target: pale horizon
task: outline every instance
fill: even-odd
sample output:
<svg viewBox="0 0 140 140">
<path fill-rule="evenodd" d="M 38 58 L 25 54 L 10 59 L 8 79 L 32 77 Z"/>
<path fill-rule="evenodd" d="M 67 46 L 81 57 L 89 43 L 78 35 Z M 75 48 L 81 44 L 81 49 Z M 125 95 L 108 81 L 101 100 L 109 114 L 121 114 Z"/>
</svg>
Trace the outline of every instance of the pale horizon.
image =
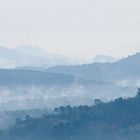
<svg viewBox="0 0 140 140">
<path fill-rule="evenodd" d="M 130 0 L 123 0 L 113 1 L 109 0 L 105 1 L 101 0 L 97 1 L 87 0 L 76 0 L 66 1 L 62 0 L 58 1 L 40 0 L 26 0 L 22 1 L 14 0 L 8 0 L 2 1 L 0 0 L 0 20 L 1 24 L 0 29 L 0 45 L 2 45 L 10 48 L 14 48 L 23 44 L 27 44 L 40 47 L 41 48 L 49 53 L 63 55 L 74 58 L 83 59 L 90 59 L 97 55 L 103 54 L 112 56 L 118 58 L 125 57 L 140 51 L 140 25 L 139 27 L 140 19 L 140 11 L 139 6 L 140 2 L 137 0 L 132 1 Z"/>
<path fill-rule="evenodd" d="M 18 46 L 12 47 L 4 45 L 1 45 L 0 43 L 0 46 L 5 47 L 10 49 L 14 49 L 13 50 L 17 48 L 18 47 L 27 46 L 42 49 L 40 50 L 44 51 L 44 53 L 51 55 L 58 56 L 56 55 L 71 59 L 75 60 L 73 59 L 76 59 L 80 61 L 78 62 L 84 63 L 88 63 L 92 62 L 92 60 L 97 56 L 101 56 L 99 55 L 105 56 L 109 56 L 115 58 L 119 60 L 119 59 L 129 57 L 127 56 L 133 55 L 137 53 L 140 53 L 140 51 L 135 51 L 127 53 L 129 54 L 119 55 L 119 56 L 107 53 L 96 53 L 90 56 L 86 57 L 87 56 L 83 57 L 82 55 L 71 55 L 69 52 L 68 54 L 66 53 L 67 54 L 62 53 L 58 53 L 54 51 L 49 51 L 46 49 L 42 48 L 42 47 L 29 44 L 22 44 Z"/>
</svg>

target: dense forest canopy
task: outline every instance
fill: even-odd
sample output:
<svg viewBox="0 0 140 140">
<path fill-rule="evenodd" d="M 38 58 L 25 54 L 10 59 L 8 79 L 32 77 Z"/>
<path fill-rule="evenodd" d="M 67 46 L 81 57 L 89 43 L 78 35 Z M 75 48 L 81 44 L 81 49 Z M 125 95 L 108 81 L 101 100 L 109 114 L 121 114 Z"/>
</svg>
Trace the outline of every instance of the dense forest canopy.
<svg viewBox="0 0 140 140">
<path fill-rule="evenodd" d="M 8 130 L 1 130 L 0 139 L 5 140 L 32 140 L 30 139 L 37 140 L 93 140 L 111 140 L 112 138 L 116 140 L 126 140 L 133 139 L 138 140 L 140 137 L 140 89 L 138 89 L 137 95 L 132 98 L 125 98 L 127 99 L 121 97 L 112 101 L 105 103 L 98 99 L 96 100 L 96 104 L 92 106 L 83 105 L 79 106 L 63 106 L 54 109 L 54 112 L 50 114 L 46 111 L 40 118 L 33 118 L 28 115 L 23 120 L 17 119 L 16 123 L 13 127 Z"/>
</svg>

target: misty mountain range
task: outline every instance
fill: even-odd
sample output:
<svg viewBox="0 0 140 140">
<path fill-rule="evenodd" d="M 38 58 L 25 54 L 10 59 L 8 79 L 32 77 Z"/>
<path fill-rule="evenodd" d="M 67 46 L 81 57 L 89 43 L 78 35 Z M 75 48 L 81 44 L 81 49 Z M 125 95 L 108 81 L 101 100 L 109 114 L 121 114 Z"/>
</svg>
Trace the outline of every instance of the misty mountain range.
<svg viewBox="0 0 140 140">
<path fill-rule="evenodd" d="M 138 62 L 140 61 L 140 53 L 138 53 L 133 55 L 111 63 L 95 63 L 79 65 L 67 66 L 65 65 L 52 67 L 48 68 L 44 67 L 42 68 L 38 66 L 23 66 L 12 69 L 0 69 L 0 91 L 1 95 L 0 98 L 1 110 L 9 108 L 9 103 L 12 110 L 16 109 L 37 108 L 42 108 L 46 106 L 53 107 L 61 105 L 76 105 L 85 104 L 92 105 L 94 99 L 99 98 L 106 100 L 117 98 L 121 96 L 125 96 L 126 97 L 135 95 L 137 87 L 140 87 L 140 66 Z M 43 56 L 43 52 L 38 53 L 38 57 L 36 54 L 38 51 L 36 50 L 33 56 L 29 50 L 23 56 L 22 51 L 17 53 L 17 51 L 5 48 L 6 47 L 0 47 L 1 51 L 0 50 L 1 55 L 0 56 L 6 59 L 11 60 L 14 62 L 16 61 L 20 64 L 21 59 L 26 55 L 34 60 L 38 65 L 39 61 L 35 61 L 34 57 L 37 59 L 40 55 Z M 23 47 L 25 52 L 29 47 Z M 15 48 L 19 50 L 22 48 Z M 6 52 L 6 56 L 4 53 L 1 52 Z M 31 102 L 27 102 L 27 100 Z"/>
<path fill-rule="evenodd" d="M 24 67 L 40 67 L 45 68 L 60 65 L 75 65 L 81 63 L 79 60 L 71 59 L 64 56 L 58 55 L 56 55 L 50 54 L 41 49 L 40 48 L 28 45 L 23 45 L 18 47 L 17 47 L 13 49 L 8 48 L 3 46 L 0 46 L 0 68 L 7 68 Z M 111 63 L 117 60 L 117 59 L 110 56 L 104 55 L 97 55 L 93 60 L 93 62 L 105 63 L 106 62 L 111 62 Z"/>
<path fill-rule="evenodd" d="M 138 53 L 133 55 L 126 57 L 128 58 L 123 58 L 120 60 L 113 63 L 98 63 L 86 64 L 74 66 L 58 66 L 50 68 L 48 68 L 48 71 L 54 72 L 61 73 L 69 74 L 84 78 L 89 79 L 95 80 L 96 81 L 100 81 L 117 82 L 124 82 L 121 84 L 126 84 L 132 81 L 133 81 L 131 84 L 133 85 L 135 83 L 132 83 L 135 81 L 138 86 L 140 83 L 140 63 L 139 65 L 140 59 L 140 53 Z"/>
<path fill-rule="evenodd" d="M 108 63 L 106 62 L 112 63 L 118 60 L 119 59 L 106 55 L 98 55 L 94 57 L 93 62 L 96 63 Z"/>
<path fill-rule="evenodd" d="M 53 81 L 52 83 L 56 83 L 53 80 L 57 81 L 59 83 L 64 80 L 65 78 L 64 83 L 68 82 L 70 77 L 77 79 L 79 78 L 82 81 L 86 81 L 86 83 L 95 82 L 121 82 L 123 82 L 119 84 L 130 86 L 126 84 L 132 84 L 131 86 L 135 84 L 135 86 L 138 86 L 140 82 L 140 76 L 139 78 L 140 72 L 140 67 L 139 63 L 135 63 L 140 61 L 140 53 L 131 56 L 129 56 L 118 61 L 113 63 L 95 63 L 79 65 L 71 66 L 59 66 L 48 68 L 49 69 L 44 68 L 30 67 L 30 69 L 25 67 L 11 70 L 1 69 L 0 72 L 1 77 L 0 82 L 0 84 L 16 83 L 21 84 L 25 83 L 27 84 L 31 83 L 32 84 L 39 83 L 37 84 L 42 84 L 48 81 L 50 82 Z M 17 53 L 13 51 L 9 51 L 9 59 L 11 59 L 14 52 L 17 57 L 18 55 Z M 133 82 L 133 83 L 130 82 L 134 81 Z"/>
<path fill-rule="evenodd" d="M 52 86 L 59 85 L 64 85 L 62 86 L 69 84 L 71 84 L 74 80 L 75 77 L 71 75 L 64 74 L 60 74 L 48 72 L 44 72 L 24 70 L 12 70 L 0 69 L 0 85 L 2 86 L 6 86 L 23 85 L 47 85 L 45 86 L 54 85 Z"/>
<path fill-rule="evenodd" d="M 8 110 L 10 111 L 34 109 L 53 108 L 63 105 L 65 106 L 68 105 L 93 105 L 95 99 L 101 99 L 107 101 L 120 97 L 130 97 L 135 95 L 137 89 L 140 85 L 140 66 L 138 62 L 140 62 L 140 53 L 138 53 L 133 55 L 111 63 L 107 62 L 108 63 L 95 63 L 79 65 L 71 66 L 60 66 L 48 68 L 44 67 L 44 68 L 34 66 L 26 67 L 19 67 L 12 69 L 0 69 L 0 110 L 3 111 Z M 15 52 L 17 51 L 10 50 L 7 52 L 7 49 L 1 47 L 1 51 L 6 50 L 7 59 L 11 60 L 18 56 L 20 58 L 22 54 Z M 4 127 L 3 126 L 7 120 L 7 118 L 0 120 L 0 127 Z M 9 124 L 8 122 L 7 125 L 11 125 L 11 119 Z M 30 57 L 35 57 L 34 55 Z M 29 53 L 25 55 L 29 55 Z"/>
<path fill-rule="evenodd" d="M 28 67 L 23 67 L 12 69 L 0 69 L 0 89 L 1 97 L 0 99 L 1 109 L 9 108 L 9 107 L 9 103 L 14 105 L 10 105 L 11 109 L 17 108 L 16 109 L 20 108 L 24 109 L 29 107 L 31 108 L 36 108 L 45 107 L 46 105 L 50 107 L 54 107 L 60 105 L 76 105 L 85 104 L 92 105 L 94 99 L 99 98 L 106 100 L 117 98 L 121 96 L 129 97 L 135 95 L 137 87 L 140 86 L 140 67 L 139 63 L 135 63 L 140 61 L 140 53 L 135 54 L 122 59 L 116 62 L 112 63 L 96 63 L 80 65 L 72 66 L 60 66 L 48 68 Z M 31 103 L 35 101 L 37 103 L 31 105 L 26 102 L 27 99 Z M 15 105 L 18 103 L 18 106 Z"/>
<path fill-rule="evenodd" d="M 37 67 L 44 67 L 46 68 L 52 66 L 59 65 L 63 65 L 67 63 L 69 63 L 65 57 L 57 55 L 53 55 L 49 54 L 48 53 L 44 51 L 39 48 L 28 45 L 24 45 L 22 46 L 17 47 L 13 49 L 11 49 L 6 47 L 0 46 L 0 68 L 11 68 L 28 66 Z"/>
</svg>

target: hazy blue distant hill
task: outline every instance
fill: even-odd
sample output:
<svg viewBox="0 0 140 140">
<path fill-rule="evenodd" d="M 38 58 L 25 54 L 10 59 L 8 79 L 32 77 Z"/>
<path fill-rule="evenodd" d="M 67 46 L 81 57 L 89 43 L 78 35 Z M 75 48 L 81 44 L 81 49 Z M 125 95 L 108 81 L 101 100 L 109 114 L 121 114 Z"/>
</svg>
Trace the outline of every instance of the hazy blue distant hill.
<svg viewBox="0 0 140 140">
<path fill-rule="evenodd" d="M 108 63 L 106 62 L 112 63 L 116 61 L 117 61 L 117 59 L 113 57 L 106 55 L 98 55 L 94 57 L 93 62 L 94 63 Z"/>
<path fill-rule="evenodd" d="M 6 68 L 23 67 L 42 67 L 46 68 L 52 66 L 66 64 L 67 62 L 64 57 L 61 56 L 48 54 L 48 53 L 37 47 L 32 46 L 28 45 L 25 45 L 12 49 L 2 46 L 0 46 L 0 68 Z"/>
<path fill-rule="evenodd" d="M 9 67 L 17 65 L 18 61 L 20 61 L 20 60 L 23 56 L 23 54 L 21 53 L 19 53 L 9 48 L 8 48 L 1 46 L 0 47 L 0 66 L 3 67 Z"/>
<path fill-rule="evenodd" d="M 66 56 L 55 54 L 48 53 L 40 48 L 35 46 L 27 45 L 21 45 L 23 46 L 16 47 L 14 50 L 18 52 L 23 53 L 26 55 L 37 57 L 38 57 L 38 59 L 42 58 L 46 58 L 47 60 L 48 65 L 49 63 L 49 67 L 52 66 L 62 65 L 79 64 L 78 60 L 74 60 L 70 58 L 66 58 L 68 57 Z M 40 63 L 42 63 L 41 61 Z M 38 66 L 40 66 L 39 64 Z M 37 65 L 36 66 L 37 68 Z"/>
<path fill-rule="evenodd" d="M 6 59 L 12 59 L 13 58 L 14 59 L 16 57 L 20 57 L 18 56 L 23 54 L 17 52 L 12 49 L 2 46 L 0 46 L 0 57 L 2 57 Z"/>
<path fill-rule="evenodd" d="M 27 54 L 22 53 L 22 51 L 20 52 L 16 51 L 16 50 L 1 46 L 0 47 L 0 67 L 5 67 L 3 68 L 7 67 L 8 68 L 12 66 L 11 65 L 14 67 L 19 66 L 46 66 L 46 68 L 49 64 L 49 60 L 46 58 L 41 57 L 37 56 L 25 55 Z M 9 67 L 8 66 L 9 64 Z"/>
<path fill-rule="evenodd" d="M 0 85 L 33 85 L 31 84 L 38 85 L 63 85 L 72 84 L 73 80 L 74 82 L 75 77 L 70 75 L 63 74 L 59 74 L 48 72 L 44 72 L 28 70 L 12 70 L 0 69 Z"/>
<path fill-rule="evenodd" d="M 113 63 L 96 63 L 88 64 L 73 66 L 61 66 L 49 68 L 48 71 L 50 71 L 60 73 L 72 74 L 73 75 L 94 80 L 112 81 L 117 80 L 123 80 L 136 79 L 140 79 L 140 53 L 138 53 L 131 56 L 129 56 L 118 61 Z"/>
<path fill-rule="evenodd" d="M 18 52 L 22 53 L 26 55 L 34 56 L 41 57 L 46 57 L 46 58 L 50 56 L 50 55 L 41 49 L 40 48 L 28 45 L 21 45 L 23 46 L 16 47 L 14 50 Z"/>
<path fill-rule="evenodd" d="M 20 46 L 14 49 L 7 48 L 7 47 L 0 46 L 0 68 L 7 68 L 24 67 L 39 67 L 46 68 L 58 65 L 63 65 L 78 64 L 78 62 L 69 58 L 65 57 L 65 56 L 50 54 L 39 48 L 34 46 L 26 45 L 22 45 L 24 46 Z"/>
</svg>

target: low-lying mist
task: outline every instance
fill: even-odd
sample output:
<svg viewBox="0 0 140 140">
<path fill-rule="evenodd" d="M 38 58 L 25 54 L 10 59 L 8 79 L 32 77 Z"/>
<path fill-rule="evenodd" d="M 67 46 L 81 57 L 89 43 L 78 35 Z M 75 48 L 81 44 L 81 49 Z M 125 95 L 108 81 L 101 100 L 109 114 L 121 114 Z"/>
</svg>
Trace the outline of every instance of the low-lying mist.
<svg viewBox="0 0 140 140">
<path fill-rule="evenodd" d="M 0 86 L 0 129 L 7 128 L 11 126 L 15 123 L 16 118 L 22 118 L 26 116 L 28 114 L 34 117 L 42 116 L 44 109 L 52 110 L 56 107 L 63 106 L 72 105 L 70 106 L 87 105 L 94 105 L 94 100 L 96 99 L 100 99 L 105 102 L 112 100 L 121 96 L 126 97 L 135 96 L 137 88 L 136 87 L 132 87 L 116 85 L 109 83 L 99 83 L 92 85 L 93 84 L 86 85 L 74 84 L 67 86 L 64 87 L 60 86 L 49 86 L 33 85 L 25 86 L 21 85 L 11 86 Z"/>
<path fill-rule="evenodd" d="M 85 86 L 81 85 L 74 85 L 76 84 L 66 87 L 61 87 L 57 86 L 55 87 L 37 86 L 33 85 L 27 86 L 20 86 L 22 85 L 10 87 L 2 86 L 0 88 L 0 110 L 2 111 L 19 110 L 23 110 L 43 108 L 54 108 L 58 106 L 64 105 L 70 105 L 74 106 L 87 104 L 88 105 L 93 105 L 94 103 L 94 99 L 100 99 L 106 101 L 111 100 L 118 97 L 123 96 L 123 97 L 134 96 L 137 88 L 133 87 L 125 87 L 117 86 L 112 84 L 92 85 Z"/>
</svg>

